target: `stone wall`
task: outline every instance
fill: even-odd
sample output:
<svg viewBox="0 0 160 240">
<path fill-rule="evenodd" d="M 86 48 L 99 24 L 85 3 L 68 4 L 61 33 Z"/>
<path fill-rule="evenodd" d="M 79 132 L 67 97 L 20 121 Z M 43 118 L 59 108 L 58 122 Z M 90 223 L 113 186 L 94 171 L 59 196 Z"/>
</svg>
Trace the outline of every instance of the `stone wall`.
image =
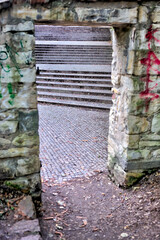
<svg viewBox="0 0 160 240">
<path fill-rule="evenodd" d="M 110 2 L 97 1 L 88 3 L 76 1 L 50 1 L 45 4 L 40 4 L 30 5 L 27 0 L 22 2 L 17 0 L 10 9 L 1 11 L 1 25 L 2 25 L 0 41 L 1 47 L 1 98 L 0 123 L 1 127 L 0 174 L 0 178 L 8 185 L 13 185 L 32 192 L 38 191 L 40 185 L 38 151 L 38 119 L 36 102 L 34 50 L 33 23 L 28 20 L 41 21 L 52 21 L 52 23 L 79 24 L 99 24 L 112 26 L 113 59 L 112 66 L 113 100 L 113 105 L 110 112 L 110 124 L 108 144 L 108 168 L 111 176 L 119 185 L 126 186 L 130 186 L 147 172 L 160 167 L 160 98 L 159 94 L 160 88 L 160 19 L 160 4 L 155 1 L 147 2 L 143 1 L 121 2 L 114 1 Z"/>
<path fill-rule="evenodd" d="M 33 52 L 35 40 L 34 35 L 34 25 L 32 21 L 12 20 L 8 19 L 8 23 L 2 25 L 0 39 L 0 180 L 3 185 L 23 190 L 24 192 L 28 192 L 34 195 L 39 195 L 40 191 L 40 178 L 39 174 L 40 170 L 39 153 L 38 122 L 37 99 L 36 95 L 35 74 L 35 60 Z"/>
</svg>

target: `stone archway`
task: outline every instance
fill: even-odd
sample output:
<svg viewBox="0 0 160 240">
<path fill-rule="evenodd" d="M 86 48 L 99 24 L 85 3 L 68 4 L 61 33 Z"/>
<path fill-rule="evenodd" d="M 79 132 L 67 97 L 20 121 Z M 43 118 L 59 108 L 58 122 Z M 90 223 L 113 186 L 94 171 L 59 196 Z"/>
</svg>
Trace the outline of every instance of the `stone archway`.
<svg viewBox="0 0 160 240">
<path fill-rule="evenodd" d="M 71 22 L 78 22 L 82 23 L 89 22 L 106 24 L 112 26 L 113 52 L 112 74 L 113 92 L 113 105 L 110 114 L 110 125 L 108 145 L 109 155 L 108 167 L 111 175 L 118 184 L 124 186 L 130 186 L 139 178 L 143 176 L 147 171 L 160 167 L 159 149 L 160 143 L 159 126 L 159 96 L 158 92 L 159 68 L 159 63 L 156 57 L 159 46 L 159 29 L 158 20 L 159 6 L 155 5 L 154 9 L 150 4 L 139 4 L 135 2 L 112 2 L 80 3 L 75 1 L 69 2 L 52 2 L 41 5 L 40 4 L 33 6 L 26 1 L 24 5 L 19 1 L 11 6 L 10 1 L 2 1 L 6 3 L 1 3 L 1 63 L 1 106 L 0 119 L 1 132 L 0 169 L 0 178 L 2 183 L 6 185 L 16 187 L 34 194 L 38 193 L 40 189 L 40 164 L 38 158 L 37 135 L 38 125 L 35 82 L 34 39 L 34 26 L 32 20 L 39 20 Z M 153 68 L 146 71 L 147 61 L 152 54 L 153 59 L 152 64 L 156 66 L 156 70 Z M 153 29 L 147 30 L 152 23 L 153 23 Z M 150 37 L 146 38 L 147 31 Z"/>
</svg>

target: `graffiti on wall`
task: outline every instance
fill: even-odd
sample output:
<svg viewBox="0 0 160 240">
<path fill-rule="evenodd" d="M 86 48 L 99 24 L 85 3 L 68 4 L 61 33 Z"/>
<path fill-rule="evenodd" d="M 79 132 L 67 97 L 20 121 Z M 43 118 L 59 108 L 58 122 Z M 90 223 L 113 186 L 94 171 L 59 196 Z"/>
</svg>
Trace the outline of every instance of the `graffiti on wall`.
<svg viewBox="0 0 160 240">
<path fill-rule="evenodd" d="M 23 76 L 23 73 L 22 75 L 21 70 L 19 64 L 17 63 L 16 56 L 19 56 L 19 53 L 12 48 L 8 43 L 5 43 L 5 49 L 2 51 L 0 51 L 0 68 L 2 71 L 0 72 L 10 73 L 11 71 L 11 66 L 7 62 L 9 59 L 12 64 L 12 65 L 16 70 L 20 78 L 24 77 Z M 16 96 L 16 93 L 14 93 L 14 89 L 12 84 L 10 81 L 7 85 L 8 95 L 9 93 L 10 98 L 8 101 L 9 104 L 12 105 L 13 105 L 15 96 Z M 32 58 L 26 55 L 27 54 L 23 51 L 23 52 L 25 59 L 25 63 L 26 65 L 30 65 L 32 61 Z M 1 73 L 0 78 L 0 99 L 2 99 L 3 98 L 1 84 L 1 79 L 5 78 L 4 77 Z M 24 50 L 23 42 L 24 41 L 20 40 L 20 46 L 22 50 Z"/>
<path fill-rule="evenodd" d="M 153 89 L 157 89 L 156 88 L 158 84 L 156 82 L 154 86 L 150 87 L 150 83 L 154 81 L 151 78 L 151 71 L 153 75 L 153 72 L 158 75 L 160 74 L 160 72 L 157 68 L 158 65 L 160 65 L 160 61 L 153 50 L 151 49 L 151 45 L 152 41 L 155 41 L 159 43 L 160 45 L 160 40 L 157 39 L 154 35 L 154 33 L 158 31 L 158 29 L 153 29 L 151 25 L 147 33 L 145 37 L 146 37 L 148 44 L 148 50 L 147 57 L 141 59 L 141 64 L 146 66 L 146 76 L 140 79 L 147 84 L 145 84 L 145 90 L 140 93 L 140 98 L 145 99 L 146 112 L 148 110 L 149 104 L 151 101 L 160 97 L 160 95 L 155 92 L 152 92 Z"/>
</svg>

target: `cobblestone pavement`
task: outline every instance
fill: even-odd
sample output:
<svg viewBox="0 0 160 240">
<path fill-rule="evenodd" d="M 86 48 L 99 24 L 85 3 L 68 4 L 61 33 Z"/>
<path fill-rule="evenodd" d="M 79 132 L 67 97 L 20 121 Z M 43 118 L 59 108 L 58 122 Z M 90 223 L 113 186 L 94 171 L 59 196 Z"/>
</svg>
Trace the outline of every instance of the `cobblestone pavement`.
<svg viewBox="0 0 160 240">
<path fill-rule="evenodd" d="M 42 181 L 51 181 L 55 183 L 59 183 L 79 177 L 85 177 L 94 175 L 98 171 L 106 171 L 107 153 L 107 146 L 108 124 L 109 112 L 91 110 L 51 105 L 38 105 L 40 122 L 39 124 L 40 144 L 40 159 L 42 163 L 42 167 L 41 171 Z"/>
</svg>

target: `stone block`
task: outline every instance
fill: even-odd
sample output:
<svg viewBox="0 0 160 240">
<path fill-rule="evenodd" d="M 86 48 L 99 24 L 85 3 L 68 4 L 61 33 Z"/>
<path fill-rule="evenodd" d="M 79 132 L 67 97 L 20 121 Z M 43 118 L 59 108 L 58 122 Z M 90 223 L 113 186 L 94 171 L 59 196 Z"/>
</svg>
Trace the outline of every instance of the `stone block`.
<svg viewBox="0 0 160 240">
<path fill-rule="evenodd" d="M 148 135 L 144 135 L 141 137 L 141 141 L 160 141 L 160 135 L 154 134 L 146 134 Z"/>
<path fill-rule="evenodd" d="M 135 45 L 136 50 L 147 50 L 148 52 L 148 43 L 146 38 L 147 30 L 148 29 L 144 29 L 140 30 L 137 30 L 136 33 L 136 47 Z M 151 42 L 151 46 L 153 45 Z"/>
<path fill-rule="evenodd" d="M 4 135 L 8 134 L 12 134 L 16 132 L 17 130 L 18 125 L 18 121 L 0 121 L 0 134 L 6 134 Z"/>
<path fill-rule="evenodd" d="M 142 156 L 144 160 L 149 160 L 151 157 L 151 150 L 147 149 L 142 149 L 144 150 L 140 150 Z"/>
<path fill-rule="evenodd" d="M 24 68 L 22 67 L 26 68 L 26 66 L 29 66 L 31 70 L 31 67 L 34 67 L 35 63 L 35 58 L 34 58 L 32 53 L 34 52 L 30 51 L 27 51 L 29 52 L 17 52 L 17 55 L 15 55 L 16 61 L 20 68 Z"/>
<path fill-rule="evenodd" d="M 32 131 L 36 133 L 38 132 L 38 110 L 31 110 L 29 111 L 20 111 L 19 114 L 19 129 L 21 132 Z"/>
<path fill-rule="evenodd" d="M 20 157 L 24 157 L 29 156 L 32 154 L 37 154 L 38 152 L 38 147 L 28 148 L 24 147 L 22 148 L 11 148 L 7 150 L 0 150 L 0 157 L 1 159 L 6 158 Z"/>
<path fill-rule="evenodd" d="M 160 167 L 160 159 L 155 161 L 154 160 L 142 161 L 144 160 L 140 161 L 132 161 L 128 162 L 127 169 L 129 171 L 143 171 L 155 169 Z M 144 172 L 141 176 L 141 177 L 145 175 Z"/>
<path fill-rule="evenodd" d="M 39 157 L 36 155 L 32 155 L 27 157 L 14 159 L 15 158 L 1 159 L 0 162 L 0 179 L 13 179 L 17 177 L 20 177 L 40 172 L 40 164 Z"/>
<path fill-rule="evenodd" d="M 128 150 L 127 155 L 128 162 L 130 160 L 137 160 L 142 158 L 142 155 L 140 151 L 138 150 Z"/>
<path fill-rule="evenodd" d="M 133 51 L 128 51 L 127 61 L 127 65 L 126 70 L 127 74 L 133 74 L 134 69 L 135 57 L 135 52 Z"/>
<path fill-rule="evenodd" d="M 14 138 L 12 143 L 14 146 L 21 147 L 31 147 L 35 145 L 39 145 L 39 139 L 38 135 L 29 135 L 25 133 L 24 134 L 20 134 Z"/>
<path fill-rule="evenodd" d="M 158 39 L 159 41 L 160 37 L 160 24 L 152 24 L 152 28 L 156 30 L 158 30 L 154 33 L 154 37 Z M 154 41 L 155 46 L 160 47 L 160 43 L 158 41 Z M 159 13 L 160 13 L 160 12 L 159 11 Z M 160 21 L 159 20 L 159 22 L 160 22 Z"/>
<path fill-rule="evenodd" d="M 147 111 L 148 116 L 149 115 L 153 115 L 151 114 L 158 112 L 160 109 L 160 98 L 159 98 L 152 100 L 149 105 L 149 107 Z"/>
<path fill-rule="evenodd" d="M 7 120 L 5 121 L 12 120 L 18 120 L 18 111 L 14 110 L 9 111 L 11 110 L 8 111 L 2 110 L 0 112 L 0 120 Z"/>
<path fill-rule="evenodd" d="M 27 65 L 25 63 L 25 68 L 20 69 L 20 67 L 16 68 L 17 67 L 13 67 L 9 69 L 9 72 L 7 72 L 2 69 L 0 70 L 1 78 L 1 82 L 4 83 L 14 83 L 18 82 L 27 83 L 31 83 L 36 81 L 36 71 L 35 67 L 30 68 L 30 66 L 29 65 L 27 69 Z"/>
<path fill-rule="evenodd" d="M 87 21 L 94 22 L 104 22 L 113 24 L 136 23 L 137 21 L 137 17 L 138 11 L 137 7 L 133 8 L 125 9 L 109 9 L 101 8 L 103 9 L 90 8 L 76 7 L 75 10 L 79 22 Z"/>
<path fill-rule="evenodd" d="M 38 219 L 33 219 L 35 220 L 22 220 L 17 222 L 11 227 L 9 232 L 12 234 L 18 234 L 22 236 L 22 235 L 30 233 L 34 233 L 35 234 L 40 232 L 40 228 Z"/>
<path fill-rule="evenodd" d="M 150 126 L 149 120 L 148 122 L 147 119 L 143 117 L 133 116 L 130 115 L 128 118 L 128 133 L 131 134 L 137 134 L 145 132 L 149 130 Z"/>
<path fill-rule="evenodd" d="M 154 151 L 153 150 L 152 155 L 156 161 L 155 157 L 156 158 L 159 158 L 160 160 L 160 149 L 158 149 Z"/>
<path fill-rule="evenodd" d="M 2 94 L 1 109 L 20 109 L 18 108 L 29 109 L 29 108 L 33 109 L 37 108 L 37 94 L 36 85 L 34 85 L 31 83 L 17 84 L 9 83 L 6 85 L 7 84 L 2 84 Z"/>
<path fill-rule="evenodd" d="M 160 141 L 141 141 L 139 142 L 139 146 L 140 148 L 147 147 L 157 147 L 158 146 L 159 148 L 160 144 Z"/>
<path fill-rule="evenodd" d="M 35 219 L 36 217 L 36 212 L 35 207 L 32 200 L 31 196 L 25 196 L 18 204 L 18 214 L 19 214 L 28 219 Z"/>
<path fill-rule="evenodd" d="M 3 27 L 3 31 L 4 33 L 9 32 L 13 32 L 11 33 L 16 32 L 25 32 L 34 31 L 34 25 L 32 21 L 27 21 L 23 22 L 23 21 L 17 24 L 15 24 L 11 25 L 13 24 L 8 24 Z"/>
<path fill-rule="evenodd" d="M 51 9 L 47 9 L 42 7 L 42 5 L 40 9 L 38 8 L 39 9 L 34 8 L 30 8 L 26 7 L 22 4 L 21 6 L 17 5 L 19 6 L 14 6 L 13 10 L 12 11 L 12 16 L 15 17 L 23 19 L 26 18 L 24 19 L 31 18 L 33 20 L 49 20 L 53 19 L 51 17 Z"/>
<path fill-rule="evenodd" d="M 0 178 L 1 180 L 10 179 L 14 179 L 15 175 L 15 164 L 16 164 L 12 158 L 12 160 L 8 159 L 4 160 L 0 160 Z"/>
<path fill-rule="evenodd" d="M 42 240 L 41 236 L 38 234 L 39 235 L 35 234 L 37 235 L 29 235 L 25 237 L 23 237 L 19 240 Z"/>
<path fill-rule="evenodd" d="M 153 12 L 151 18 L 151 20 L 155 23 L 159 23 L 160 21 L 160 7 L 157 7 Z"/>
<path fill-rule="evenodd" d="M 7 42 L 9 43 L 10 47 L 14 49 L 15 52 L 19 52 L 23 51 L 21 52 L 32 51 L 34 49 L 35 45 L 35 37 L 31 34 L 30 34 L 23 32 L 19 32 L 17 33 L 12 34 L 10 33 L 6 33 L 3 41 L 1 41 L 1 44 L 5 44 Z"/>
<path fill-rule="evenodd" d="M 137 115 L 141 115 L 139 114 L 145 115 L 146 113 L 146 104 L 144 99 L 140 98 L 140 95 L 139 94 L 135 94 L 131 96 L 131 99 L 129 107 L 129 112 L 132 114 Z M 148 111 L 147 114 L 148 116 Z"/>
<path fill-rule="evenodd" d="M 160 114 L 155 114 L 157 115 L 154 115 L 152 122 L 151 131 L 156 133 L 160 134 Z"/>
<path fill-rule="evenodd" d="M 145 6 L 140 6 L 139 9 L 139 23 L 146 23 L 148 20 L 148 11 L 149 11 L 147 7 Z"/>
<path fill-rule="evenodd" d="M 27 175 L 40 172 L 40 161 L 38 156 L 37 155 L 33 155 L 27 158 L 21 158 L 17 160 L 17 162 L 16 173 L 15 173 L 18 177 Z"/>
<path fill-rule="evenodd" d="M 5 149 L 10 147 L 11 143 L 12 142 L 8 139 L 2 138 L 0 138 L 0 149 Z"/>
<path fill-rule="evenodd" d="M 40 178 L 40 174 L 39 173 L 35 173 L 37 174 L 34 174 L 17 178 L 14 180 L 6 180 L 3 184 L 11 188 L 18 189 L 26 193 L 28 193 L 34 196 L 40 196 L 41 182 Z"/>
<path fill-rule="evenodd" d="M 138 135 L 128 135 L 129 140 L 127 141 L 129 142 L 128 147 L 130 149 L 135 149 L 139 147 L 139 142 L 140 136 Z"/>
</svg>

